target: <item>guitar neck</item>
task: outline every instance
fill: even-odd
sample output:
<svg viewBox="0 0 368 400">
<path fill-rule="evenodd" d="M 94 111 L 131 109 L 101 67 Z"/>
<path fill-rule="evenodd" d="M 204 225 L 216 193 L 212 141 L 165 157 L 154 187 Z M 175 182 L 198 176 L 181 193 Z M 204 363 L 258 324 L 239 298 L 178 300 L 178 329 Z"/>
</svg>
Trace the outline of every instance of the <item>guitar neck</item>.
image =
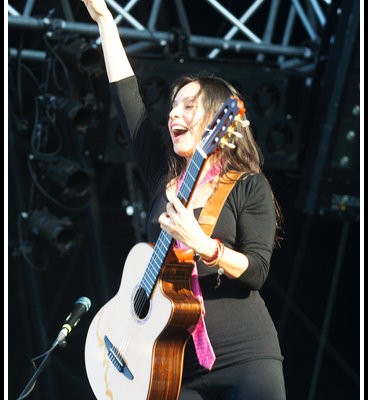
<svg viewBox="0 0 368 400">
<path fill-rule="evenodd" d="M 162 230 L 155 245 L 154 250 L 147 268 L 141 282 L 141 286 L 145 291 L 148 298 L 150 298 L 167 255 L 173 240 L 172 236 Z M 182 183 L 179 189 L 177 196 L 186 207 L 192 195 L 207 156 L 198 148 L 194 154 L 186 172 Z"/>
</svg>

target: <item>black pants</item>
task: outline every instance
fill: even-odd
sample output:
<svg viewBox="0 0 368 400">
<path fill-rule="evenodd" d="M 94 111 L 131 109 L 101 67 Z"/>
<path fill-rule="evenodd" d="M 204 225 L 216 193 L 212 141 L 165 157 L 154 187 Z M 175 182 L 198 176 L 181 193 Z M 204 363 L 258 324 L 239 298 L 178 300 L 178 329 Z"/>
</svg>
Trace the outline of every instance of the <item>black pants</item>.
<svg viewBox="0 0 368 400">
<path fill-rule="evenodd" d="M 219 370 L 213 371 L 199 377 L 188 380 L 183 380 L 179 400 L 285 400 L 286 398 L 282 362 L 277 360 L 267 359 L 261 359 L 247 362 Z"/>
</svg>

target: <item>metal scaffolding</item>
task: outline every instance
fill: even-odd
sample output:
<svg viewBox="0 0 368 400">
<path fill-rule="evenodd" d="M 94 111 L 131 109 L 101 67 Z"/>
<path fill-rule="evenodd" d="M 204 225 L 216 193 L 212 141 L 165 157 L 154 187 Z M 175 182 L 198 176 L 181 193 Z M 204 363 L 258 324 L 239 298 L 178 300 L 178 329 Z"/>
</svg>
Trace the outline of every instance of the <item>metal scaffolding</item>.
<svg viewBox="0 0 368 400">
<path fill-rule="evenodd" d="M 171 5 L 164 0 L 154 0 L 148 4 L 139 0 L 122 1 L 106 0 L 115 18 L 121 37 L 130 42 L 126 47 L 128 54 L 146 55 L 153 52 L 159 52 L 171 45 L 184 47 L 189 58 L 199 57 L 209 59 L 222 58 L 243 59 L 251 54 L 258 62 L 266 62 L 271 56 L 277 65 L 283 68 L 313 63 L 326 22 L 330 1 L 304 0 L 258 0 L 243 2 L 232 8 L 227 8 L 217 0 L 203 0 L 195 3 L 176 0 Z M 68 32 L 97 38 L 95 43 L 99 45 L 98 28 L 94 22 L 82 17 L 81 10 L 68 0 L 61 0 L 58 5 L 58 10 L 47 15 L 41 16 L 37 8 L 40 1 L 28 0 L 18 5 L 8 3 L 8 22 L 9 28 Z M 34 48 L 25 48 L 21 50 L 22 57 L 37 60 L 44 60 L 46 56 L 44 51 Z M 16 47 L 9 47 L 9 53 L 11 57 L 19 55 Z M 176 23 L 175 29 L 168 29 L 167 18 Z M 224 28 L 219 34 L 219 24 Z"/>
</svg>

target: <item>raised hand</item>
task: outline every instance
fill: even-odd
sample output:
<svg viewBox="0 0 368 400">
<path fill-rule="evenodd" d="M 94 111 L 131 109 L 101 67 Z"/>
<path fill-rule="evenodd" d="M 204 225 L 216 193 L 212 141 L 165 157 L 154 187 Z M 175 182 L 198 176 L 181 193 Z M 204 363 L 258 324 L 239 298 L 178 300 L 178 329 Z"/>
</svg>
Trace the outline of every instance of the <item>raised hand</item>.
<svg viewBox="0 0 368 400">
<path fill-rule="evenodd" d="M 97 22 L 99 21 L 101 17 L 107 16 L 111 14 L 110 10 L 109 10 L 105 1 L 106 0 L 81 0 L 85 5 L 92 19 Z"/>
</svg>

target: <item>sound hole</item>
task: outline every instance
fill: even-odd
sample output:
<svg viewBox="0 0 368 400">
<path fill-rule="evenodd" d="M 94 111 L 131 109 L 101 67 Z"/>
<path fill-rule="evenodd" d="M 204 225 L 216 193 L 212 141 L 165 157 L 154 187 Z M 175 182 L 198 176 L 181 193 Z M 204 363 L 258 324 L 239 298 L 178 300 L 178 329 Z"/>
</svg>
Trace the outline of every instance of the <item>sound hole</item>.
<svg viewBox="0 0 368 400">
<path fill-rule="evenodd" d="M 149 299 L 146 293 L 143 288 L 140 287 L 137 291 L 134 298 L 134 308 L 135 314 L 139 317 L 137 318 L 143 319 L 147 316 L 149 309 Z"/>
</svg>

